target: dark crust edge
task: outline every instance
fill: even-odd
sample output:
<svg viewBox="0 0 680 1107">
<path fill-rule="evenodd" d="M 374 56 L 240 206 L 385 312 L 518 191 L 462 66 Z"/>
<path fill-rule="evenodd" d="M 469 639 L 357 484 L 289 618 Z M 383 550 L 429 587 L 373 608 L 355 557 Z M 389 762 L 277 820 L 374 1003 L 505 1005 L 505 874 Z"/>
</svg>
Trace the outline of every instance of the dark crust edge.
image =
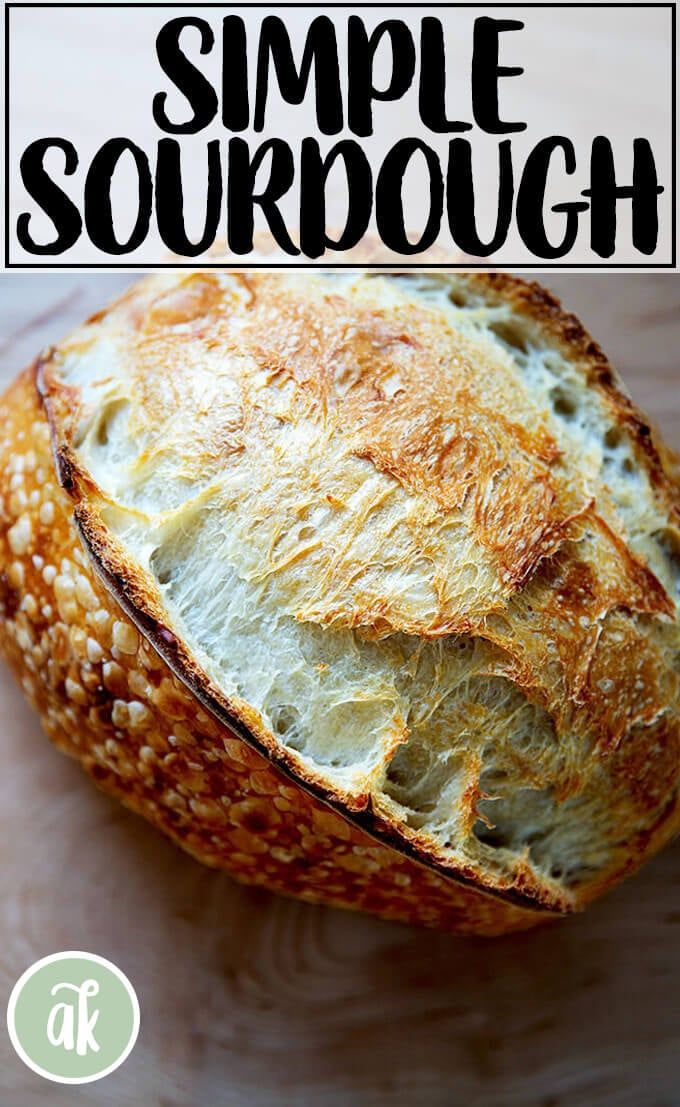
<svg viewBox="0 0 680 1107">
<path fill-rule="evenodd" d="M 173 673 L 223 726 L 259 753 L 295 784 L 375 839 L 442 877 L 484 895 L 522 908 L 543 917 L 568 914 L 582 905 L 566 888 L 563 895 L 525 870 L 515 875 L 513 887 L 494 885 L 489 877 L 483 882 L 478 872 L 448 866 L 403 836 L 397 824 L 376 815 L 368 803 L 349 805 L 346 798 L 306 775 L 283 748 L 241 718 L 170 629 L 161 622 L 149 597 L 122 560 L 97 512 L 85 500 L 90 482 L 67 441 L 60 439 L 58 418 L 45 374 L 58 350 L 53 347 L 45 350 L 33 365 L 34 382 L 49 425 L 58 481 L 74 502 L 75 526 L 98 578 Z M 597 388 L 609 402 L 619 420 L 627 426 L 636 446 L 636 452 L 658 493 L 662 495 L 671 513 L 680 518 L 680 488 L 670 478 L 663 458 L 669 453 L 662 443 L 660 451 L 649 424 L 619 386 L 619 380 L 608 359 L 575 316 L 564 311 L 558 299 L 539 284 L 502 273 L 458 274 L 489 301 L 511 303 L 515 310 L 530 318 L 551 342 L 577 356 L 585 372 L 587 383 Z M 645 839 L 655 838 L 656 825 L 646 831 Z M 631 864 L 634 868 L 642 858 L 636 857 Z M 605 887 L 617 881 L 604 879 Z"/>
<path fill-rule="evenodd" d="M 574 910 L 574 904 L 567 898 L 549 897 L 538 883 L 524 892 L 517 887 L 498 887 L 481 883 L 478 875 L 470 870 L 470 876 L 458 868 L 448 868 L 423 849 L 405 839 L 391 823 L 372 812 L 369 796 L 365 808 L 350 806 L 344 797 L 304 774 L 285 749 L 265 740 L 266 736 L 240 718 L 184 647 L 180 639 L 151 613 L 137 590 L 135 580 L 120 566 L 114 569 L 110 563 L 108 543 L 103 544 L 97 523 L 88 512 L 76 509 L 74 516 L 75 526 L 95 572 L 103 585 L 173 673 L 190 691 L 202 706 L 228 730 L 255 750 L 293 783 L 352 823 L 375 840 L 392 848 L 444 878 L 491 897 L 540 914 L 561 915 Z"/>
<path fill-rule="evenodd" d="M 624 391 L 621 379 L 602 349 L 585 328 L 578 317 L 564 309 L 559 299 L 537 282 L 529 282 L 509 274 L 491 272 L 464 274 L 466 282 L 495 302 L 511 302 L 516 311 L 530 318 L 554 344 L 579 360 L 588 385 L 598 391 L 610 408 L 615 419 L 628 431 L 636 453 L 636 459 L 647 472 L 653 487 L 663 500 L 676 523 L 680 524 L 680 482 L 673 471 L 680 461 L 677 454 L 665 444 L 658 430 Z"/>
</svg>

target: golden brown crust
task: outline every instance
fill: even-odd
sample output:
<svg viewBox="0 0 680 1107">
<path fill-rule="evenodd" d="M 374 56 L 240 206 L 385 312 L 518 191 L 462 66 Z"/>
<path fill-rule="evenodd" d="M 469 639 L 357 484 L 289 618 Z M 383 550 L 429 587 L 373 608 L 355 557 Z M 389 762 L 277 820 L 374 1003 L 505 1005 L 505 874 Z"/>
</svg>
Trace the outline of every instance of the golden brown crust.
<svg viewBox="0 0 680 1107">
<path fill-rule="evenodd" d="M 663 440 L 659 432 L 622 389 L 621 382 L 604 352 L 575 315 L 564 310 L 559 300 L 537 282 L 528 282 L 505 273 L 473 273 L 466 276 L 472 286 L 483 289 L 486 296 L 511 303 L 516 311 L 529 317 L 580 366 L 588 385 L 595 388 L 607 399 L 616 422 L 628 429 L 635 441 L 637 458 L 667 503 L 671 513 L 680 521 L 680 478 L 677 455 Z"/>
<path fill-rule="evenodd" d="M 233 730 L 205 711 L 123 612 L 84 555 L 73 526 L 69 501 L 54 477 L 46 419 L 39 405 L 32 372 L 25 372 L 4 396 L 1 432 L 20 468 L 4 463 L 0 477 L 0 495 L 3 506 L 0 557 L 0 649 L 41 718 L 47 734 L 62 751 L 76 758 L 98 785 L 150 821 L 203 863 L 226 869 L 238 879 L 312 901 L 371 911 L 387 918 L 466 932 L 493 934 L 530 927 L 550 915 L 493 898 L 441 875 L 373 838 L 292 781 Z M 25 517 L 31 518 L 30 537 L 9 533 Z"/>
<path fill-rule="evenodd" d="M 678 827 L 676 783 L 680 745 L 677 699 L 664 650 L 654 639 L 652 620 L 673 618 L 674 605 L 661 581 L 631 548 L 586 489 L 555 476 L 561 453 L 550 427 L 539 419 L 527 421 L 520 398 L 514 410 L 511 390 L 497 384 L 500 403 L 486 408 L 479 387 L 457 389 L 458 429 L 452 439 L 450 401 L 437 357 L 438 343 L 458 351 L 453 333 L 434 334 L 429 318 L 410 307 L 401 328 L 398 312 L 386 321 L 370 307 L 354 306 L 360 324 L 346 351 L 342 304 L 306 305 L 275 284 L 275 300 L 268 299 L 267 277 L 237 278 L 254 307 L 248 333 L 238 335 L 265 372 L 293 379 L 298 403 L 335 407 L 341 420 L 354 428 L 352 451 L 409 491 L 432 501 L 434 511 L 467 510 L 470 530 L 497 580 L 497 593 L 479 591 L 476 608 L 462 612 L 441 581 L 438 610 L 426 619 L 381 596 L 351 607 L 322 595 L 295 616 L 325 626 L 344 626 L 375 637 L 398 632 L 434 639 L 460 633 L 483 638 L 496 652 L 495 671 L 549 713 L 559 736 L 572 731 L 584 737 L 580 764 L 565 764 L 551 786 L 560 803 L 585 789 L 585 757 L 609 819 L 629 825 L 610 859 L 587 883 L 574 890 L 538 876 L 526 858 L 519 857 L 511 873 L 448 860 L 434 843 L 408 831 L 388 810 L 375 808 L 369 789 L 353 795 L 332 788 L 272 737 L 258 712 L 227 699 L 172 628 L 154 580 L 133 563 L 101 517 L 106 498 L 83 466 L 73 445 L 81 402 L 80 391 L 62 383 L 52 353 L 41 360 L 38 377 L 53 435 L 59 480 L 72 499 L 75 524 L 105 587 L 95 581 L 89 562 L 79 567 L 107 611 L 124 626 L 136 626 L 154 649 L 138 645 L 194 712 L 200 701 L 213 728 L 243 748 L 259 767 L 298 796 L 301 810 L 327 812 L 358 843 L 385 858 L 368 904 L 365 871 L 336 893 L 320 889 L 315 859 L 308 879 L 260 870 L 253 878 L 271 887 L 437 925 L 492 933 L 535 923 L 545 911 L 567 911 L 588 901 L 661 845 Z M 639 467 L 645 472 L 671 523 L 679 518 L 680 494 L 672 456 L 621 390 L 605 357 L 574 317 L 567 315 L 545 290 L 503 275 L 473 275 L 466 280 L 489 301 L 509 305 L 566 354 L 588 387 L 604 396 L 614 422 L 630 433 Z M 198 341 L 223 341 L 224 295 L 212 276 L 192 278 L 179 296 L 148 305 L 133 289 L 123 301 L 143 336 L 137 380 L 151 412 L 162 419 L 164 402 L 151 371 L 171 326 L 195 326 Z M 189 828 L 179 834 L 164 800 L 147 787 L 141 799 L 134 778 L 135 771 L 108 771 L 105 783 L 204 860 L 235 870 L 225 838 L 208 846 L 205 811 L 188 814 Z M 23 596 L 5 587 L 5 620 L 0 641 L 18 669 L 24 665 L 11 644 Z M 27 376 L 12 395 L 13 425 L 5 438 L 16 451 L 18 429 L 35 403 Z M 91 767 L 100 764 L 95 726 L 86 749 L 75 751 L 62 726 L 55 740 Z M 221 456 L 243 448 L 239 421 L 208 444 Z M 397 363 L 405 389 L 401 405 L 386 405 L 383 384 Z M 464 797 L 470 829 L 482 797 L 478 763 Z M 337 366 L 359 367 L 358 385 L 348 396 L 335 390 Z M 403 872 L 406 865 L 413 894 L 400 899 L 385 872 Z M 314 340 L 291 363 L 285 344 L 298 332 Z M 325 857 L 337 883 L 337 862 L 335 844 Z M 258 297 L 276 320 L 257 319 Z M 208 739 L 200 730 L 189 737 L 201 750 Z M 135 741 L 134 728 L 119 727 L 125 743 Z M 321 864 L 318 846 L 309 835 L 306 847 Z M 471 476 L 466 474 L 456 444 L 465 450 Z M 66 559 L 76 557 L 72 527 Z M 507 473 L 493 457 L 513 458 Z M 477 430 L 474 449 L 465 434 L 471 425 Z M 167 344 L 168 364 L 176 364 L 177 352 Z M 60 493 L 64 522 L 69 514 L 68 500 Z M 319 361 L 319 343 L 334 356 Z M 524 604 L 539 622 L 523 620 Z M 40 532 L 40 557 L 48 539 Z M 220 779 L 227 798 L 232 784 Z"/>
</svg>

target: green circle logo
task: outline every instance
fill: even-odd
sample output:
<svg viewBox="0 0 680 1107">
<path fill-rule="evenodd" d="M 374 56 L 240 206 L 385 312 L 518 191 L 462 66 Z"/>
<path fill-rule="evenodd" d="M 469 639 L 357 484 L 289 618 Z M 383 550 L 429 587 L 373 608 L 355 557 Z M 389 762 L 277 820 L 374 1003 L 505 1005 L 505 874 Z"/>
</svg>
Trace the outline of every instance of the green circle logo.
<svg viewBox="0 0 680 1107">
<path fill-rule="evenodd" d="M 13 988 L 7 1008 L 7 1026 L 12 1045 L 23 1062 L 37 1074 L 54 1082 L 69 1084 L 89 1083 L 110 1074 L 128 1057 L 136 1041 L 140 1022 L 139 1005 L 135 991 L 125 974 L 112 962 L 93 954 L 77 951 L 67 951 L 50 955 L 32 964 L 22 975 Z"/>
</svg>

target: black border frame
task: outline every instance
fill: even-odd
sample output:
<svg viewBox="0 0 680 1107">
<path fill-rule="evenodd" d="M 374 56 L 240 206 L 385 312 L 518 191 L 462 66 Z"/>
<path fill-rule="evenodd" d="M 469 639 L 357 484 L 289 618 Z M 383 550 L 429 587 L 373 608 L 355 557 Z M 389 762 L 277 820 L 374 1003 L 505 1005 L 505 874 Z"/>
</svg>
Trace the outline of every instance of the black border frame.
<svg viewBox="0 0 680 1107">
<path fill-rule="evenodd" d="M 163 2 L 137 0 L 130 2 L 94 1 L 83 3 L 18 2 L 5 4 L 4 39 L 4 183 L 5 231 L 4 270 L 91 271 L 153 271 L 167 269 L 223 268 L 227 262 L 170 262 L 151 264 L 92 263 L 88 264 L 10 263 L 9 169 L 10 121 L 10 13 L 12 9 L 69 8 L 150 8 L 187 9 L 200 7 L 209 9 L 318 8 L 319 2 L 276 0 L 271 2 L 237 3 Z M 677 35 L 676 0 L 665 2 L 583 2 L 495 3 L 486 1 L 481 3 L 427 2 L 430 8 L 569 9 L 610 9 L 633 8 L 671 10 L 671 261 L 660 263 L 588 263 L 578 264 L 546 263 L 537 258 L 532 262 L 519 264 L 503 262 L 502 269 L 542 271 L 546 270 L 570 270 L 677 271 Z M 308 259 L 303 262 L 238 262 L 229 258 L 228 265 L 235 269 L 357 269 L 357 262 L 324 262 Z M 403 269 L 425 271 L 435 269 L 486 271 L 493 267 L 481 262 L 447 266 L 398 261 L 371 264 L 368 269 Z M 363 0 L 356 4 L 339 3 L 331 5 L 331 10 L 374 8 L 402 9 L 418 7 L 417 1 L 388 3 Z"/>
</svg>

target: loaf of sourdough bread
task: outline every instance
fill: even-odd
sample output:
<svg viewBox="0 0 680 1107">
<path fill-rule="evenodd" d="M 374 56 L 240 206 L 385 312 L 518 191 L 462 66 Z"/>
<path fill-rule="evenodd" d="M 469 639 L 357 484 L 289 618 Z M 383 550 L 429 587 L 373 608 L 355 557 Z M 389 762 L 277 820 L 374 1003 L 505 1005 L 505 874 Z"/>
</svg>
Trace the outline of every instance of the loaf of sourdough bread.
<svg viewBox="0 0 680 1107">
<path fill-rule="evenodd" d="M 312 899 L 461 931 L 499 934 L 580 908 L 658 849 L 677 830 L 680 751 L 680 493 L 675 458 L 629 400 L 599 347 L 544 289 L 506 276 L 212 272 L 148 278 L 39 359 L 7 392 L 0 416 L 0 644 L 55 744 L 80 760 L 95 780 L 202 860 L 247 881 Z"/>
</svg>

